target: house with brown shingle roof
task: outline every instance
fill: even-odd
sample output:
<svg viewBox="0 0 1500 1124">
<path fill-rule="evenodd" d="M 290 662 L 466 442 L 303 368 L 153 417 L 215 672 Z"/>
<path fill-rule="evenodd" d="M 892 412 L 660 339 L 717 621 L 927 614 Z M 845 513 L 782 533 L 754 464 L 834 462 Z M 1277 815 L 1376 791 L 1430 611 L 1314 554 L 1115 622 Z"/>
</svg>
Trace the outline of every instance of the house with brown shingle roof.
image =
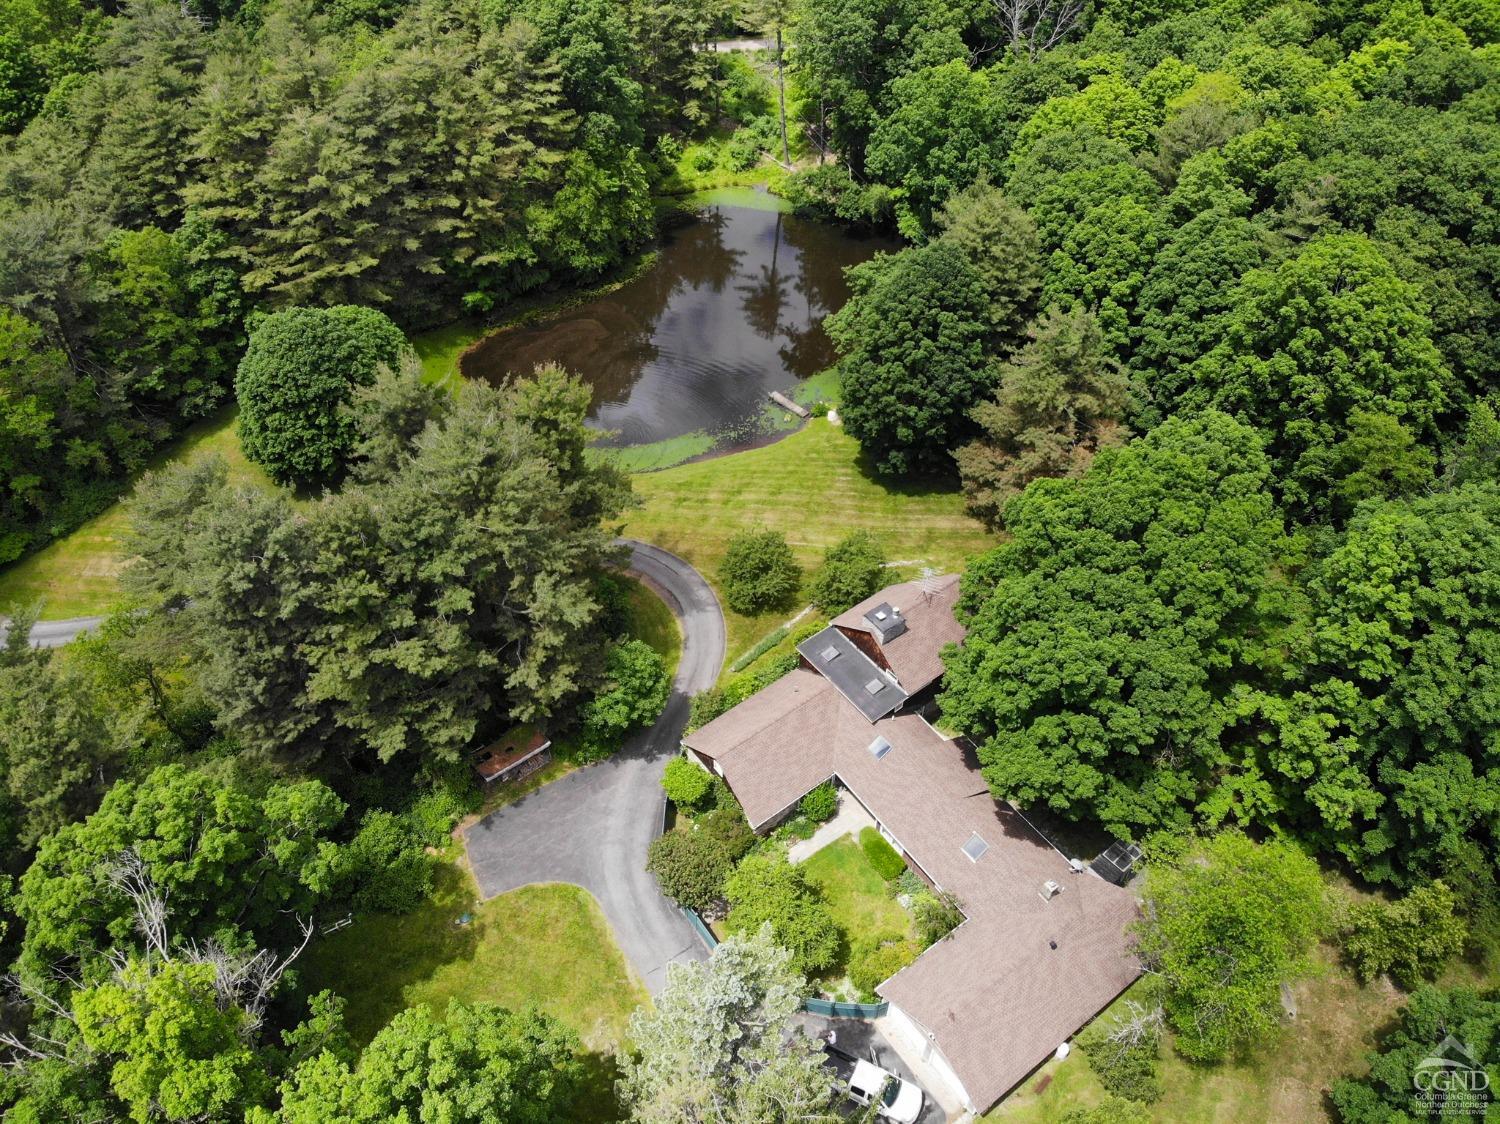
<svg viewBox="0 0 1500 1124">
<path fill-rule="evenodd" d="M 683 739 L 688 753 L 729 784 L 755 830 L 766 831 L 788 815 L 807 791 L 832 778 L 865 807 L 886 837 L 926 881 L 956 897 L 966 920 L 876 990 L 891 1006 L 889 1017 L 896 1031 L 947 1079 L 972 1112 L 987 1111 L 1141 974 L 1127 929 L 1138 913 L 1134 897 L 1058 852 L 1013 808 L 994 799 L 967 744 L 941 735 L 917 712 L 941 680 L 943 648 L 964 638 L 953 611 L 958 594 L 957 575 L 891 587 L 835 618 L 831 625 L 798 646 L 802 666 Z"/>
</svg>

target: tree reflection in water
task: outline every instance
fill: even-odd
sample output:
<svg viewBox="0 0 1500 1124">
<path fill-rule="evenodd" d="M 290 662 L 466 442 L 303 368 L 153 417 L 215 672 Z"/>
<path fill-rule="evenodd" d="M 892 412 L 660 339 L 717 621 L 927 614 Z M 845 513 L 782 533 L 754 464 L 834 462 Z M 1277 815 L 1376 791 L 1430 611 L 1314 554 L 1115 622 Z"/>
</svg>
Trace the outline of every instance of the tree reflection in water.
<svg viewBox="0 0 1500 1124">
<path fill-rule="evenodd" d="M 768 391 L 787 388 L 831 364 L 836 356 L 821 324 L 848 297 L 843 269 L 891 246 L 885 241 L 853 238 L 840 230 L 775 211 L 717 204 L 706 208 L 700 218 L 666 233 L 654 267 L 617 290 L 568 310 L 541 324 L 494 333 L 465 355 L 462 369 L 467 376 L 501 381 L 553 360 L 582 376 L 593 387 L 592 423 L 615 432 L 605 444 L 645 444 L 692 432 L 741 432 L 761 414 Z"/>
</svg>

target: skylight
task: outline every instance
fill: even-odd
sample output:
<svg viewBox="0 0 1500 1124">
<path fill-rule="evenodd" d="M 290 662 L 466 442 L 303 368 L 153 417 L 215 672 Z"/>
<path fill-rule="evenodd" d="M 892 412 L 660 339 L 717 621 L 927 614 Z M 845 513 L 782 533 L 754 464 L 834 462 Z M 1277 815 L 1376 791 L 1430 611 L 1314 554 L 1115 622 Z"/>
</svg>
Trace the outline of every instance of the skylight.
<svg viewBox="0 0 1500 1124">
<path fill-rule="evenodd" d="M 883 736 L 878 736 L 868 747 L 870 754 L 877 760 L 881 759 L 891 750 L 892 746 L 890 742 Z"/>
<path fill-rule="evenodd" d="M 888 685 L 881 680 L 876 678 L 867 682 L 864 687 L 865 691 L 872 696 L 876 695 Z"/>
<path fill-rule="evenodd" d="M 987 852 L 989 846 L 977 832 L 972 834 L 962 847 L 963 852 L 971 861 L 976 862 Z"/>
<path fill-rule="evenodd" d="M 837 658 L 840 654 L 838 648 L 830 644 L 820 651 L 820 657 L 824 662 L 829 662 Z"/>
</svg>

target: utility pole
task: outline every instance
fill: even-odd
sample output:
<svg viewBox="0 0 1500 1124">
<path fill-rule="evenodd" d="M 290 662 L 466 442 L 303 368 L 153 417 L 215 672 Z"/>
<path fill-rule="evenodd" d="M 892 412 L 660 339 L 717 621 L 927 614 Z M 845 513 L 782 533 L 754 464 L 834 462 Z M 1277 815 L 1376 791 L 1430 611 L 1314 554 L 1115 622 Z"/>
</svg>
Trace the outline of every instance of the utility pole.
<svg viewBox="0 0 1500 1124">
<path fill-rule="evenodd" d="M 778 86 L 781 136 L 783 147 L 783 163 L 790 168 L 791 164 L 789 150 L 784 75 L 784 62 L 782 32 L 782 23 L 779 12 L 776 24 L 776 62 Z"/>
</svg>

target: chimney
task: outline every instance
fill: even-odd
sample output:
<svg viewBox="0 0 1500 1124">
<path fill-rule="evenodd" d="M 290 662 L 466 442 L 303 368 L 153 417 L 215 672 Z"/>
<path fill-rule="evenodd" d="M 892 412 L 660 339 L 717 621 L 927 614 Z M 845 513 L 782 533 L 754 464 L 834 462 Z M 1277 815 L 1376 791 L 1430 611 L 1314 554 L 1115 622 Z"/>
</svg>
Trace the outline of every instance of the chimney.
<svg viewBox="0 0 1500 1124">
<path fill-rule="evenodd" d="M 907 631 L 907 622 L 899 610 L 888 603 L 883 602 L 864 614 L 864 619 L 871 629 L 882 646 L 901 635 Z"/>
</svg>

